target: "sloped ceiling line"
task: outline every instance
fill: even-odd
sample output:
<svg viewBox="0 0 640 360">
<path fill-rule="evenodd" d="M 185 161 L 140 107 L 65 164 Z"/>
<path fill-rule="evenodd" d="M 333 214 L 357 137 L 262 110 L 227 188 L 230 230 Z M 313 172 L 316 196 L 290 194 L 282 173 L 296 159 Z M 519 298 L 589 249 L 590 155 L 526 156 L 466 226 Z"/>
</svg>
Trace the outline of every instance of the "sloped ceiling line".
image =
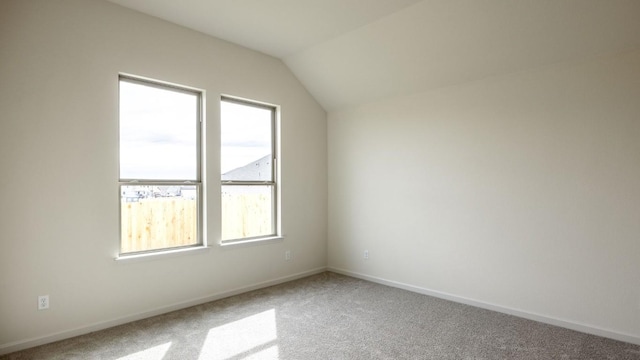
<svg viewBox="0 0 640 360">
<path fill-rule="evenodd" d="M 640 49 L 640 1 L 632 0 L 310 0 L 185 0 L 178 2 L 171 0 L 108 0 L 113 2 L 282 59 L 316 99 L 328 111 L 354 106 L 382 98 L 430 90 L 591 56 Z"/>
</svg>

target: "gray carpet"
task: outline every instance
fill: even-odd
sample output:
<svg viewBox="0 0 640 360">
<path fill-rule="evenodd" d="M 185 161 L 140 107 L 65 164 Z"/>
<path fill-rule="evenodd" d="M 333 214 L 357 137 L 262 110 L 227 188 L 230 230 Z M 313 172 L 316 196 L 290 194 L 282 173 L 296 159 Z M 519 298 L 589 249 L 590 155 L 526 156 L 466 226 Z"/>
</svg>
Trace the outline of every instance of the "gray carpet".
<svg viewBox="0 0 640 360">
<path fill-rule="evenodd" d="M 74 338 L 3 356 L 1 359 L 127 359 L 164 360 L 175 359 L 640 359 L 640 346 L 611 340 L 435 298 L 327 272 L 315 276 L 205 304 Z"/>
</svg>

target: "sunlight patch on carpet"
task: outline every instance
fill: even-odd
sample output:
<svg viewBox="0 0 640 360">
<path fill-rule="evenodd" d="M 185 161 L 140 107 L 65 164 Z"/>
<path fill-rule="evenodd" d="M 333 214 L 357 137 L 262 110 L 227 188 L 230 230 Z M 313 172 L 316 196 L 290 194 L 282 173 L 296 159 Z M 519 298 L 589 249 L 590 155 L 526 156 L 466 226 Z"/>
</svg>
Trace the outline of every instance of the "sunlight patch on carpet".
<svg viewBox="0 0 640 360">
<path fill-rule="evenodd" d="M 116 360 L 162 360 L 170 347 L 173 343 L 169 342 L 164 344 L 163 344 L 132 354 L 122 357 L 121 357 Z"/>
<path fill-rule="evenodd" d="M 279 359 L 279 350 L 277 345 L 275 345 L 270 347 L 243 358 L 243 360 L 275 360 Z"/>
<path fill-rule="evenodd" d="M 278 348 L 276 344 L 265 349 L 261 348 L 277 340 L 277 335 L 275 309 L 271 309 L 233 322 L 210 329 L 208 333 L 199 356 L 199 360 L 220 359 L 220 360 L 243 355 L 250 359 L 278 359 Z"/>
</svg>

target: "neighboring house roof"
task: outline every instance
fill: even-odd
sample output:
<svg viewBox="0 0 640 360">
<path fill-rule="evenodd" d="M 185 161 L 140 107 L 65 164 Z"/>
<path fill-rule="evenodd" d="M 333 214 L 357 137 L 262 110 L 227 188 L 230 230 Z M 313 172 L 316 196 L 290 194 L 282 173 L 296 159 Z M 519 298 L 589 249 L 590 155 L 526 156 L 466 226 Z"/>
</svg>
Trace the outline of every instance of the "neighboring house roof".
<svg viewBox="0 0 640 360">
<path fill-rule="evenodd" d="M 221 180 L 247 180 L 245 181 L 254 180 L 270 180 L 272 167 L 271 164 L 271 155 L 267 155 L 259 159 L 251 162 L 245 165 L 222 174 Z"/>
</svg>

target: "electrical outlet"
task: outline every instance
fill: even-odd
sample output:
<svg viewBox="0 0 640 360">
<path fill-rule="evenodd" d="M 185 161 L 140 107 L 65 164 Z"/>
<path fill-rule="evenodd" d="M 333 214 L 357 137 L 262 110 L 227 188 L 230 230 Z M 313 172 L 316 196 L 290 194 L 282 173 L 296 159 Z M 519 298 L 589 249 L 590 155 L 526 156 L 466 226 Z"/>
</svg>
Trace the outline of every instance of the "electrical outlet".
<svg viewBox="0 0 640 360">
<path fill-rule="evenodd" d="M 369 258 L 369 252 L 368 250 L 364 250 L 364 254 L 363 256 L 365 260 L 368 260 Z"/>
<path fill-rule="evenodd" d="M 45 295 L 41 296 L 38 296 L 38 310 L 45 310 L 49 308 L 49 295 Z"/>
<path fill-rule="evenodd" d="M 290 261 L 291 259 L 291 252 L 290 250 L 286 250 L 285 253 L 285 261 Z"/>
</svg>

